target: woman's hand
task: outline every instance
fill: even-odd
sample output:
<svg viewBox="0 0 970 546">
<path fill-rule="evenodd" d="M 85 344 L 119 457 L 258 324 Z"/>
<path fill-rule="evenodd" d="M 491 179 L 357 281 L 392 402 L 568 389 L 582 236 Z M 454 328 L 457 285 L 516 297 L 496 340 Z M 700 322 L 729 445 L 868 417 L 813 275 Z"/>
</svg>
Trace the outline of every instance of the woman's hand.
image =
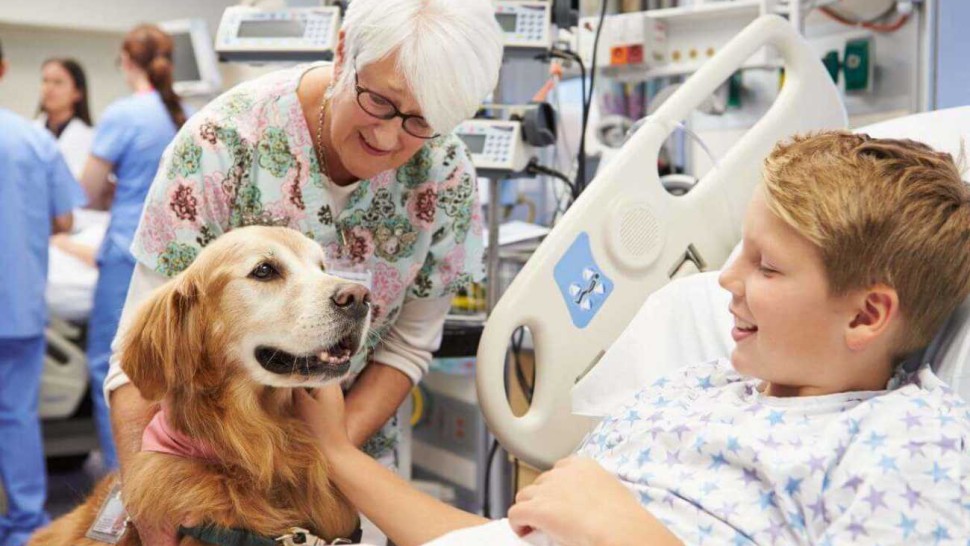
<svg viewBox="0 0 970 546">
<path fill-rule="evenodd" d="M 313 390 L 313 397 L 303 389 L 295 389 L 295 402 L 298 415 L 308 426 L 325 456 L 331 459 L 340 451 L 344 449 L 355 449 L 348 436 L 343 394 L 339 382 Z"/>
<path fill-rule="evenodd" d="M 581 546 L 605 544 L 679 544 L 678 540 L 640 504 L 631 492 L 615 477 L 591 459 L 574 456 L 558 461 L 553 469 L 539 476 L 533 484 L 521 490 L 516 497 L 516 503 L 508 512 L 509 521 L 516 533 L 522 536 L 534 530 L 542 531 L 562 546 Z"/>
</svg>

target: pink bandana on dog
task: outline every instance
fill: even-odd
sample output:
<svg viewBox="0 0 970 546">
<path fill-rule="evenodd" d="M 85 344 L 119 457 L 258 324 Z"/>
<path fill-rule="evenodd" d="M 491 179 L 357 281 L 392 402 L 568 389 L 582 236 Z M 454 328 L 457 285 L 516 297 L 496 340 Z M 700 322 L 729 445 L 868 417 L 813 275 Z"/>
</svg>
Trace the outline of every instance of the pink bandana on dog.
<svg viewBox="0 0 970 546">
<path fill-rule="evenodd" d="M 210 462 L 216 462 L 218 458 L 213 450 L 208 446 L 181 433 L 168 425 L 164 406 L 152 419 L 143 433 L 141 450 L 169 454 L 187 458 L 201 459 Z"/>
</svg>

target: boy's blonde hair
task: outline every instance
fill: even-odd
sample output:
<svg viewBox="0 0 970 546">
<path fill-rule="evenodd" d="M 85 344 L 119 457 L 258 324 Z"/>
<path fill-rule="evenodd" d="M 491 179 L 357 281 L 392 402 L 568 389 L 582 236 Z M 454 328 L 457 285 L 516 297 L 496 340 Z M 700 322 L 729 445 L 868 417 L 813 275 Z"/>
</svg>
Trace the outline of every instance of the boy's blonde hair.
<svg viewBox="0 0 970 546">
<path fill-rule="evenodd" d="M 765 161 L 764 178 L 768 208 L 820 248 L 832 295 L 841 295 L 881 283 L 896 289 L 905 323 L 903 338 L 897 341 L 897 357 L 926 346 L 948 317 L 970 291 L 970 191 L 952 157 L 912 140 L 875 139 L 866 135 L 843 132 L 827 132 L 800 136 L 776 146 Z"/>
</svg>

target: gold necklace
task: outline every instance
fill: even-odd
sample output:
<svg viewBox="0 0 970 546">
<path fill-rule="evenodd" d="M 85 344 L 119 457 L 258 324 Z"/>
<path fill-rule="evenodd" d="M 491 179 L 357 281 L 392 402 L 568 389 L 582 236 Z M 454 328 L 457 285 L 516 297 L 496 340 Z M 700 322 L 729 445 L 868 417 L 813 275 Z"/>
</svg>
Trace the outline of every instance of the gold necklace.
<svg viewBox="0 0 970 546">
<path fill-rule="evenodd" d="M 316 132 L 316 150 L 318 161 L 320 164 L 322 174 L 326 176 L 328 180 L 331 178 L 328 163 L 327 163 L 325 150 L 322 143 L 322 135 L 324 120 L 324 113 L 329 102 L 329 98 L 327 98 L 325 93 L 325 98 L 321 103 L 318 116 L 318 126 Z"/>
</svg>

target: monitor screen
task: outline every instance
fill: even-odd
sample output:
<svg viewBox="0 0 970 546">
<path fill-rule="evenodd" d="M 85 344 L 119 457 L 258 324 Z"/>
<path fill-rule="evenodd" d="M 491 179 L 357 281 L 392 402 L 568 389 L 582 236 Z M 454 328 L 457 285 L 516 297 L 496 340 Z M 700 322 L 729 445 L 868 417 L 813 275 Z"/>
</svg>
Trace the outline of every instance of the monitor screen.
<svg viewBox="0 0 970 546">
<path fill-rule="evenodd" d="M 173 38 L 173 87 L 177 94 L 185 96 L 203 96 L 217 94 L 221 89 L 221 79 L 218 67 L 218 63 L 211 38 L 208 31 L 206 21 L 201 19 L 185 19 L 158 22 L 159 26 Z"/>
<path fill-rule="evenodd" d="M 202 80 L 201 73 L 197 61 L 190 32 L 179 32 L 171 34 L 174 43 L 173 56 L 173 66 L 174 70 L 173 81 L 178 82 L 190 81 L 194 82 Z"/>
<path fill-rule="evenodd" d="M 240 23 L 238 34 L 238 38 L 299 38 L 304 36 L 305 28 L 305 22 L 294 20 L 245 20 Z"/>
<path fill-rule="evenodd" d="M 516 26 L 517 14 L 500 13 L 496 13 L 496 18 L 502 29 L 506 32 L 515 32 Z"/>
<path fill-rule="evenodd" d="M 459 134 L 460 138 L 465 142 L 472 154 L 480 154 L 484 149 L 486 139 L 486 135 L 481 135 Z"/>
</svg>

